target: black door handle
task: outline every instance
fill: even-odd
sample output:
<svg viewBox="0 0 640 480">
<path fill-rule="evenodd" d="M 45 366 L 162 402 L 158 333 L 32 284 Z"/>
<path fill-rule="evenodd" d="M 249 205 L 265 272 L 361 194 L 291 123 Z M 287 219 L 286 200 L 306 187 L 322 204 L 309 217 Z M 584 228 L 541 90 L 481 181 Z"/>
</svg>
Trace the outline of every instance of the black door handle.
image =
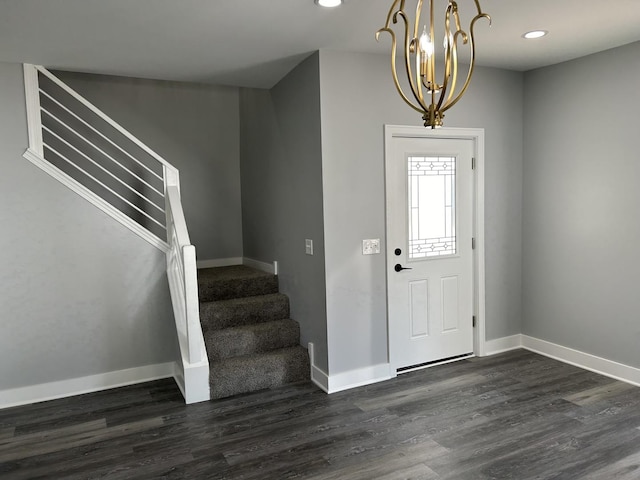
<svg viewBox="0 0 640 480">
<path fill-rule="evenodd" d="M 402 265 L 400 264 L 396 264 L 394 268 L 395 271 L 397 272 L 401 272 L 403 270 L 410 270 L 413 268 L 402 267 Z"/>
</svg>

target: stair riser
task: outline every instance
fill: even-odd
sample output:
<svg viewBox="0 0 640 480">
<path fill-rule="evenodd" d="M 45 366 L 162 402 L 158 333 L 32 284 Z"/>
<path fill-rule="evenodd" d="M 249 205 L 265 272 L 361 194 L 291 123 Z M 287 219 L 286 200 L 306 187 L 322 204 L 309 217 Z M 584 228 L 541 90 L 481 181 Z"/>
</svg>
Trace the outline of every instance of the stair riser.
<svg viewBox="0 0 640 480">
<path fill-rule="evenodd" d="M 208 347 L 209 362 L 217 362 L 228 358 L 258 353 L 262 353 L 277 349 L 295 346 L 299 344 L 300 331 L 299 324 L 291 320 L 271 322 L 266 324 L 244 328 L 219 330 L 212 332 L 204 338 Z"/>
<path fill-rule="evenodd" d="M 290 383 L 309 379 L 309 360 L 306 350 L 301 347 L 295 347 L 272 355 L 268 354 L 243 357 L 213 364 L 210 377 L 211 398 L 216 399 L 263 389 L 278 387 Z"/>
<path fill-rule="evenodd" d="M 284 295 L 270 295 L 266 298 L 254 297 L 244 299 L 238 299 L 216 302 L 200 303 L 200 316 L 202 325 L 205 332 L 214 330 L 279 320 L 289 318 L 289 299 Z"/>
<path fill-rule="evenodd" d="M 208 302 L 263 295 L 278 293 L 278 281 L 276 276 L 269 275 L 256 278 L 226 280 L 223 282 L 210 279 L 204 279 L 199 282 L 199 298 L 201 302 Z"/>
</svg>

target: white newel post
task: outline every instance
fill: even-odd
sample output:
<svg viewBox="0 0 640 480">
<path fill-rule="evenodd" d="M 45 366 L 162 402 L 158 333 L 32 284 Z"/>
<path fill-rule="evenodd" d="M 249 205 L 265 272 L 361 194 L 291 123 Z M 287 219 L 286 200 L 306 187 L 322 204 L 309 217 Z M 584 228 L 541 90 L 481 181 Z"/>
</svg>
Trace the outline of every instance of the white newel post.
<svg viewBox="0 0 640 480">
<path fill-rule="evenodd" d="M 35 66 L 28 64 L 23 64 L 24 75 L 26 108 L 28 125 L 29 145 L 29 149 L 36 153 L 42 157 L 44 156 L 42 134 L 42 130 L 38 76 L 38 71 Z"/>
<path fill-rule="evenodd" d="M 202 339 L 199 314 L 198 294 L 196 264 L 196 253 L 194 245 L 188 245 L 183 247 L 182 254 L 184 261 L 184 277 L 187 330 L 189 347 L 189 359 L 190 363 L 199 363 L 202 359 Z"/>
</svg>

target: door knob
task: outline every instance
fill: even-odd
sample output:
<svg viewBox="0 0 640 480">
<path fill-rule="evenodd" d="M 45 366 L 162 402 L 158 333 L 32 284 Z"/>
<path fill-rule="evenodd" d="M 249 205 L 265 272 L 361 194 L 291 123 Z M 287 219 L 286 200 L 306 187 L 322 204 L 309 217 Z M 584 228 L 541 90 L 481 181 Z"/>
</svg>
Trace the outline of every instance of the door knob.
<svg viewBox="0 0 640 480">
<path fill-rule="evenodd" d="M 403 268 L 401 264 L 396 264 L 394 268 L 395 271 L 397 272 L 401 272 L 403 270 L 410 270 L 413 268 L 404 267 Z"/>
</svg>

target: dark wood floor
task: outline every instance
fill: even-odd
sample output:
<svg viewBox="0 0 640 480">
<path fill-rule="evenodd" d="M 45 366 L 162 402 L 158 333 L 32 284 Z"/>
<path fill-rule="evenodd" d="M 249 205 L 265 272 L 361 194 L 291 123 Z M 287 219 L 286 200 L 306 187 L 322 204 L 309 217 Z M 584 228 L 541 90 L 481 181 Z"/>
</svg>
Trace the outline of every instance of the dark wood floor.
<svg viewBox="0 0 640 480">
<path fill-rule="evenodd" d="M 357 479 L 368 480 L 417 479 L 477 480 L 496 479 L 640 480 L 640 389 L 521 350 L 486 358 L 466 360 L 404 375 L 394 380 L 328 396 L 309 383 L 186 407 L 172 381 L 168 380 L 0 411 L 0 479 L 192 479 Z"/>
</svg>

